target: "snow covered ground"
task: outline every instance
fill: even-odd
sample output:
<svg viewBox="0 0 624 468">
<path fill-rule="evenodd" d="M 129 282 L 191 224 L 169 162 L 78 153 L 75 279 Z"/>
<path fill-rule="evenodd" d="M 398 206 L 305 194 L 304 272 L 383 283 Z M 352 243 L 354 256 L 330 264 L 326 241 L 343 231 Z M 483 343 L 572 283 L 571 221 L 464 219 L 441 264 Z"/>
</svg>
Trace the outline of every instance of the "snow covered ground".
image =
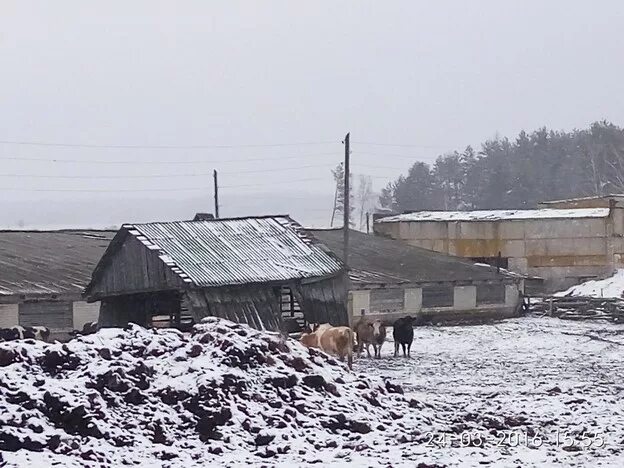
<svg viewBox="0 0 624 468">
<path fill-rule="evenodd" d="M 382 359 L 358 359 L 351 374 L 340 364 L 291 342 L 285 347 L 268 335 L 239 326 L 220 323 L 207 324 L 191 337 L 174 332 L 152 332 L 136 328 L 123 332 L 107 331 L 66 345 L 0 344 L 0 350 L 17 350 L 0 354 L 0 444 L 14 449 L 28 437 L 29 450 L 2 451 L 6 466 L 160 466 L 164 467 L 223 466 L 430 466 L 624 466 L 624 325 L 526 317 L 482 326 L 417 328 L 411 359 L 392 357 L 392 343 L 386 343 Z M 59 362 L 65 368 L 60 374 L 50 373 L 50 365 Z M 402 385 L 404 394 L 385 382 L 388 378 Z"/>
<path fill-rule="evenodd" d="M 612 276 L 604 279 L 596 280 L 591 280 L 578 285 L 573 286 L 566 290 L 554 294 L 555 297 L 579 296 L 601 298 L 622 298 L 624 295 L 624 269 L 620 269 Z"/>
<path fill-rule="evenodd" d="M 433 430 L 433 444 L 405 444 L 402 459 L 453 466 L 624 466 L 624 345 L 624 326 L 592 322 L 573 322 L 550 318 L 536 318 L 526 317 L 488 325 L 459 327 L 417 327 L 411 360 L 386 357 L 374 363 L 360 360 L 356 366 L 370 374 L 387 376 L 402 382 L 405 393 L 436 408 L 435 419 L 454 429 L 464 441 L 446 438 Z M 487 434 L 483 448 L 461 446 L 473 441 L 479 443 L 476 433 Z M 393 350 L 391 343 L 383 352 L 388 357 Z M 543 441 L 540 448 L 536 436 L 536 432 Z"/>
</svg>

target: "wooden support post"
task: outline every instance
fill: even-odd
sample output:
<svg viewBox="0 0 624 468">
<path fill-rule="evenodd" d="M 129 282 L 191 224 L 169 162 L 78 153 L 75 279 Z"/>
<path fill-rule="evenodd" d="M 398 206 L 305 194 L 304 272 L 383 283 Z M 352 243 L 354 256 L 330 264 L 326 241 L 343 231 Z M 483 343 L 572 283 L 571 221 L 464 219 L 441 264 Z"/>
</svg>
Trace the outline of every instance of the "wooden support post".
<svg viewBox="0 0 624 468">
<path fill-rule="evenodd" d="M 213 170 L 214 190 L 214 210 L 215 218 L 218 219 L 219 217 L 219 210 L 218 189 L 218 175 L 217 170 Z"/>
<path fill-rule="evenodd" d="M 344 140 L 345 149 L 344 160 L 344 196 L 343 209 L 344 213 L 343 222 L 343 262 L 348 269 L 349 243 L 350 215 L 350 145 L 350 134 L 347 133 Z"/>
</svg>

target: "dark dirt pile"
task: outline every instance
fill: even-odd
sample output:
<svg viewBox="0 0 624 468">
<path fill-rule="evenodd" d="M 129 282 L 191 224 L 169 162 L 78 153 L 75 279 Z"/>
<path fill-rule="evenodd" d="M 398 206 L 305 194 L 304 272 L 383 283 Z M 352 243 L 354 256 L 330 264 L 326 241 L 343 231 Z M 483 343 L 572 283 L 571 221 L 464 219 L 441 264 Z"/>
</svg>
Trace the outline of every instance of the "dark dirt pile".
<svg viewBox="0 0 624 468">
<path fill-rule="evenodd" d="M 194 328 L 189 335 L 173 330 L 147 330 L 134 325 L 126 329 L 110 329 L 63 344 L 30 341 L 0 343 L 0 449 L 9 458 L 47 466 L 55 462 L 78 466 L 186 466 L 221 463 L 313 462 L 325 458 L 349 461 L 352 454 L 384 449 L 421 434 L 417 428 L 431 426 L 433 409 L 417 401 L 404 398 L 400 387 L 384 380 L 350 373 L 343 364 L 316 350 L 308 350 L 292 340 L 284 342 L 276 335 L 218 319 L 210 319 Z"/>
</svg>

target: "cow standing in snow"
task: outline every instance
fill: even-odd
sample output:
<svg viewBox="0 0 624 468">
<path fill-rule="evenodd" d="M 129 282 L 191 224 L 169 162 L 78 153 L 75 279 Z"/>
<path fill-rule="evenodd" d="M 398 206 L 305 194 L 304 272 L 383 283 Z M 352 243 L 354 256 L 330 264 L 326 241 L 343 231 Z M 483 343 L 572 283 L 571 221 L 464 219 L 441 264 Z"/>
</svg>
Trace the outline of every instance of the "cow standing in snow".
<svg viewBox="0 0 624 468">
<path fill-rule="evenodd" d="M 312 332 L 307 332 L 302 334 L 300 341 L 303 345 L 320 349 L 328 354 L 337 355 L 342 362 L 346 356 L 349 369 L 352 369 L 353 347 L 353 331 L 348 327 L 343 326 L 335 327 L 329 324 L 322 324 L 315 327 Z"/>
<path fill-rule="evenodd" d="M 402 347 L 404 357 L 410 357 L 410 353 L 411 347 L 414 337 L 413 325 L 416 318 L 410 316 L 406 316 L 398 319 L 394 322 L 393 327 L 394 349 L 395 347 L 394 356 L 397 357 L 399 352 L 399 346 Z"/>
<path fill-rule="evenodd" d="M 355 326 L 354 328 L 357 338 L 357 353 L 359 358 L 361 354 L 363 347 L 366 347 L 368 357 L 371 357 L 369 347 L 372 343 L 375 357 L 380 358 L 381 356 L 381 349 L 386 337 L 386 328 L 381 320 L 370 321 L 365 318 L 361 318 Z"/>
<path fill-rule="evenodd" d="M 386 327 L 381 320 L 376 320 L 372 323 L 373 327 L 373 346 L 376 358 L 381 358 L 381 350 L 386 338 Z"/>
<path fill-rule="evenodd" d="M 47 327 L 39 326 L 29 327 L 16 326 L 9 328 L 0 328 L 0 341 L 11 341 L 25 339 L 33 339 L 43 341 L 47 341 L 49 337 L 50 332 Z"/>
</svg>

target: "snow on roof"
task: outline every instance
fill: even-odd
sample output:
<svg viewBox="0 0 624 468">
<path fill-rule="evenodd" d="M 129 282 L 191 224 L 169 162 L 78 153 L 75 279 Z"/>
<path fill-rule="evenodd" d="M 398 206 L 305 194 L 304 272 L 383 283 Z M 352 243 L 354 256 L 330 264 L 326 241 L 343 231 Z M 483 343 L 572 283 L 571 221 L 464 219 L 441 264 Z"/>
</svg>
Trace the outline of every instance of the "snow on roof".
<svg viewBox="0 0 624 468">
<path fill-rule="evenodd" d="M 185 281 L 201 287 L 232 285 L 310 278 L 334 275 L 343 269 L 341 262 L 306 234 L 302 227 L 288 216 L 264 216 L 260 217 L 221 219 L 206 221 L 179 221 L 124 225 L 121 230 L 134 237 L 148 249 L 158 251 L 160 260 Z M 114 239 L 104 258 L 120 246 Z M 94 273 L 94 279 L 107 262 L 103 258 Z"/>
<path fill-rule="evenodd" d="M 556 297 L 565 297 L 570 296 L 604 298 L 622 298 L 624 294 L 624 269 L 618 269 L 614 275 L 608 278 L 599 280 L 591 280 L 572 287 L 564 291 L 558 292 L 553 295 Z"/>
<path fill-rule="evenodd" d="M 594 200 L 614 198 L 624 198 L 624 194 L 610 194 L 606 195 L 599 195 L 583 197 L 570 198 L 564 199 L 543 201 L 539 202 L 541 205 L 554 204 L 565 202 L 574 202 L 579 201 Z"/>
<path fill-rule="evenodd" d="M 546 209 L 524 210 L 491 210 L 469 211 L 422 211 L 392 216 L 380 219 L 375 222 L 380 223 L 403 222 L 425 222 L 430 221 L 439 222 L 460 221 L 464 222 L 479 221 L 518 220 L 547 219 L 603 218 L 609 215 L 609 208 L 591 208 L 589 209 Z"/>
</svg>

